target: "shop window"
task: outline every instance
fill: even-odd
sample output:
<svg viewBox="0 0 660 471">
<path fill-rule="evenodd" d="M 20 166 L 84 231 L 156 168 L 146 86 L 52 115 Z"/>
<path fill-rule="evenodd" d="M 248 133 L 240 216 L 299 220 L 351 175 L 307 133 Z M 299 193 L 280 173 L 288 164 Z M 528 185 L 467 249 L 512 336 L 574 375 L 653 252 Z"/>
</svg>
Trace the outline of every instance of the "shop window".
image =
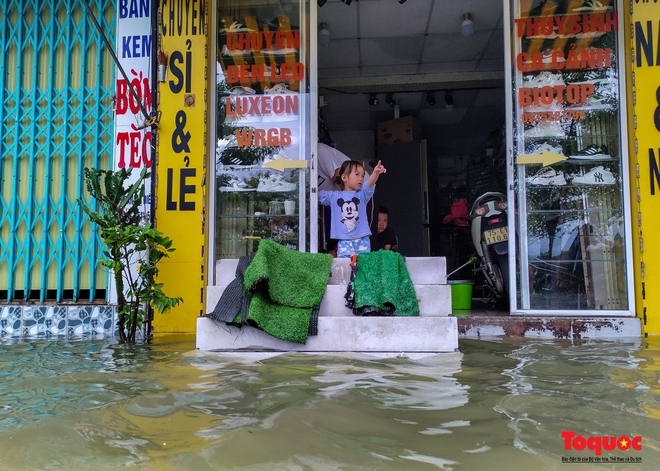
<svg viewBox="0 0 660 471">
<path fill-rule="evenodd" d="M 521 310 L 545 311 L 606 310 L 622 312 L 629 310 L 628 273 L 632 274 L 626 249 L 628 238 L 625 221 L 630 217 L 627 209 L 627 157 L 624 139 L 626 122 L 619 89 L 622 78 L 623 54 L 618 47 L 619 34 L 622 34 L 618 2 L 609 0 L 598 2 L 576 0 L 560 2 L 534 0 L 514 2 L 511 12 L 513 141 L 515 169 L 514 175 L 517 223 L 517 307 Z"/>
</svg>

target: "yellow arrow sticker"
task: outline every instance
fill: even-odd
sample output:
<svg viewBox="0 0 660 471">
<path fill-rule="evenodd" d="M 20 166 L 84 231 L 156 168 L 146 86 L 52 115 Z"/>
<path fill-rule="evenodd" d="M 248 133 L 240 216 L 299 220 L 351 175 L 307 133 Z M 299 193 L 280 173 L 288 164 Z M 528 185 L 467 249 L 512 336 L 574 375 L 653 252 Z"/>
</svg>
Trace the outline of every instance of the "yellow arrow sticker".
<svg viewBox="0 0 660 471">
<path fill-rule="evenodd" d="M 308 164 L 306 160 L 288 160 L 280 157 L 272 161 L 263 164 L 263 166 L 282 172 L 288 168 L 300 168 L 298 169 L 306 168 Z"/>
<path fill-rule="evenodd" d="M 563 161 L 567 159 L 567 157 L 563 155 L 550 152 L 543 152 L 539 154 L 523 154 L 517 156 L 517 165 L 536 164 L 540 164 L 545 167 L 553 164 L 559 162 Z"/>
</svg>

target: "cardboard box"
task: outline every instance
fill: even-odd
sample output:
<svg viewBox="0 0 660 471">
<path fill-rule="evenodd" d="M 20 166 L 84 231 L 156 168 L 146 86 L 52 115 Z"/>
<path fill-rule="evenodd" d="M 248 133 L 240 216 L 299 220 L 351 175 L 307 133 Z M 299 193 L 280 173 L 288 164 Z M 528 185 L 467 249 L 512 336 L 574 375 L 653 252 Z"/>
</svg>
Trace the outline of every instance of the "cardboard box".
<svg viewBox="0 0 660 471">
<path fill-rule="evenodd" d="M 417 118 L 410 116 L 378 123 L 378 144 L 392 144 L 400 142 L 406 142 L 421 139 L 422 129 L 421 124 Z"/>
</svg>

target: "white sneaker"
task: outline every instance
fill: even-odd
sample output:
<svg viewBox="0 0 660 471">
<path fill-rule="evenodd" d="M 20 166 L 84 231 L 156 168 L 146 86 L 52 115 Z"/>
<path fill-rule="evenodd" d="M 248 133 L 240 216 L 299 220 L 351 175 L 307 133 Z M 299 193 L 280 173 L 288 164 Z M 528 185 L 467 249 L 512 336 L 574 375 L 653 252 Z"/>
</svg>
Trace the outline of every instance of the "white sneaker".
<svg viewBox="0 0 660 471">
<path fill-rule="evenodd" d="M 550 167 L 544 167 L 539 170 L 536 174 L 526 179 L 527 183 L 531 185 L 546 186 L 550 185 L 557 186 L 563 186 L 567 184 L 563 171 L 556 171 Z"/>
<path fill-rule="evenodd" d="M 221 52 L 223 56 L 234 57 L 243 57 L 243 56 L 252 54 L 252 51 L 246 50 L 232 50 L 228 49 L 226 43 L 222 48 Z"/>
<path fill-rule="evenodd" d="M 230 19 L 222 18 L 221 21 L 222 27 L 217 31 L 220 33 L 227 33 L 250 32 L 254 32 L 255 30 L 248 27 L 246 25 L 235 19 Z"/>
<path fill-rule="evenodd" d="M 230 89 L 226 92 L 230 95 L 252 95 L 257 94 L 255 90 L 249 87 L 243 86 L 235 86 Z"/>
<path fill-rule="evenodd" d="M 224 192 L 236 192 L 251 191 L 255 191 L 256 189 L 252 187 L 248 187 L 246 183 L 233 176 L 225 174 L 220 177 L 221 181 L 220 184 L 219 191 Z M 229 176 L 229 178 L 225 177 Z"/>
<path fill-rule="evenodd" d="M 290 192 L 296 190 L 296 184 L 291 182 L 284 181 L 283 177 L 275 174 L 271 174 L 267 177 L 265 176 L 261 176 L 257 190 L 259 192 Z"/>
<path fill-rule="evenodd" d="M 551 153 L 560 155 L 565 157 L 562 147 L 558 145 L 557 146 L 553 146 L 546 142 L 544 142 L 532 148 L 530 151 L 526 152 L 527 155 L 538 155 L 544 153 Z"/>
<path fill-rule="evenodd" d="M 532 128 L 524 131 L 525 137 L 564 137 L 566 136 L 565 132 L 561 126 L 558 122 L 541 122 Z"/>
<path fill-rule="evenodd" d="M 614 184 L 615 182 L 613 175 L 609 169 L 606 169 L 602 166 L 598 166 L 593 168 L 588 172 L 583 175 L 574 177 L 572 180 L 572 184 L 595 185 L 605 185 Z"/>
<path fill-rule="evenodd" d="M 582 6 L 571 9 L 575 12 L 582 11 L 582 12 L 591 11 L 598 12 L 607 11 L 610 5 L 604 5 L 598 0 L 586 0 Z"/>
<path fill-rule="evenodd" d="M 565 85 L 563 78 L 561 73 L 552 73 L 547 71 L 543 71 L 534 77 L 529 81 L 523 82 L 522 86 L 526 88 L 531 88 L 547 86 Z"/>
<path fill-rule="evenodd" d="M 293 53 L 297 53 L 299 51 L 295 48 L 284 48 L 280 49 L 262 49 L 260 52 L 264 54 L 284 55 L 287 54 Z"/>
<path fill-rule="evenodd" d="M 279 83 L 269 88 L 267 86 L 264 91 L 265 94 L 295 94 L 296 92 L 289 90 L 288 85 L 284 83 Z"/>
</svg>

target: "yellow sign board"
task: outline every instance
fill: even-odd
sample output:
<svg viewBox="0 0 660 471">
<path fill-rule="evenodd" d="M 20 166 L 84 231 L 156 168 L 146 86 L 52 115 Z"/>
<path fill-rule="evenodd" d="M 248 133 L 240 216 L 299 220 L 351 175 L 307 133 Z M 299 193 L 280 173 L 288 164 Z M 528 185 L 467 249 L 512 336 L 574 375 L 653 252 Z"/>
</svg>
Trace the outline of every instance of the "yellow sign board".
<svg viewBox="0 0 660 471">
<path fill-rule="evenodd" d="M 628 91 L 630 172 L 631 176 L 633 239 L 633 255 L 635 270 L 635 299 L 637 315 L 642 318 L 643 332 L 650 335 L 660 333 L 660 286 L 660 246 L 657 242 L 657 235 L 660 230 L 660 220 L 657 216 L 657 208 L 660 203 L 660 72 L 660 6 L 654 2 L 635 2 L 630 4 L 631 13 L 625 8 L 630 34 L 630 41 L 627 45 L 628 82 L 632 85 Z"/>
<path fill-rule="evenodd" d="M 156 200 L 155 217 L 156 227 L 173 240 L 176 251 L 160 263 L 158 282 L 164 283 L 164 292 L 170 296 L 182 296 L 185 302 L 166 314 L 156 313 L 153 325 L 154 333 L 195 332 L 197 317 L 204 314 L 205 291 L 204 269 L 205 265 L 205 190 L 204 185 L 206 152 L 207 62 L 207 47 L 208 3 L 179 0 L 169 0 L 161 3 L 158 47 L 159 64 L 166 65 L 166 74 L 158 89 L 158 109 L 161 113 L 158 132 L 156 170 Z"/>
</svg>

